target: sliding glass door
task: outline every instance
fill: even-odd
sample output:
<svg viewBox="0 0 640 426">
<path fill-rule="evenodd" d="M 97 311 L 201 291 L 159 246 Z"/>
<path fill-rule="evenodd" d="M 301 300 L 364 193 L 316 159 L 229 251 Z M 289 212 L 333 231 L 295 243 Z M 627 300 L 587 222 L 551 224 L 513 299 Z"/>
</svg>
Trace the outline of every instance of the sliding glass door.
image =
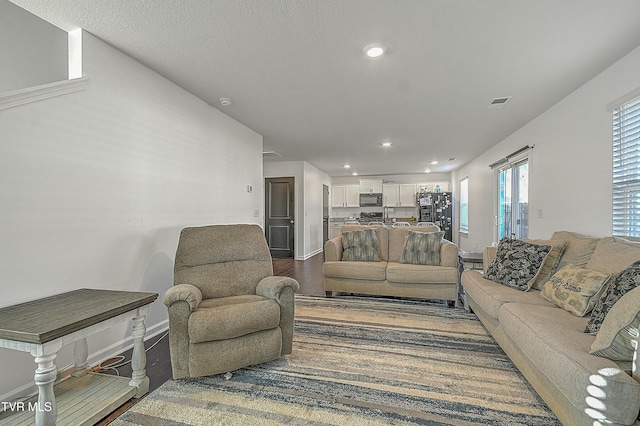
<svg viewBox="0 0 640 426">
<path fill-rule="evenodd" d="M 528 159 L 524 159 L 504 167 L 498 170 L 498 214 L 497 218 L 498 232 L 498 240 L 504 237 L 521 238 L 528 238 L 528 190 L 529 166 Z"/>
</svg>

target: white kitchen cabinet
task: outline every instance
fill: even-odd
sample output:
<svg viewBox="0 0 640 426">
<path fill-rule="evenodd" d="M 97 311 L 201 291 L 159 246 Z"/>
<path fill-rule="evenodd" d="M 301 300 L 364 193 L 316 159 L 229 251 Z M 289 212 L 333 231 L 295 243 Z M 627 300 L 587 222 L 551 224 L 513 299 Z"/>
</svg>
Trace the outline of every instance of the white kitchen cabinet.
<svg viewBox="0 0 640 426">
<path fill-rule="evenodd" d="M 416 196 L 416 184 L 398 184 L 399 187 L 398 191 L 399 195 L 399 206 L 404 207 L 414 207 L 417 205 Z"/>
<path fill-rule="evenodd" d="M 341 236 L 341 229 L 344 223 L 342 222 L 331 222 L 329 230 L 329 238 L 335 238 L 333 237 Z"/>
<path fill-rule="evenodd" d="M 382 180 L 368 179 L 362 179 L 358 182 L 360 183 L 359 188 L 359 193 L 381 193 L 383 188 Z"/>
<path fill-rule="evenodd" d="M 359 185 L 354 184 L 352 185 L 332 185 L 331 190 L 331 207 L 359 207 L 359 195 L 360 189 Z"/>
<path fill-rule="evenodd" d="M 383 184 L 383 205 L 387 207 L 416 207 L 416 184 Z"/>
<path fill-rule="evenodd" d="M 398 185 L 396 184 L 383 184 L 382 195 L 383 193 L 383 206 L 388 207 L 394 207 L 398 205 L 399 200 Z"/>
</svg>

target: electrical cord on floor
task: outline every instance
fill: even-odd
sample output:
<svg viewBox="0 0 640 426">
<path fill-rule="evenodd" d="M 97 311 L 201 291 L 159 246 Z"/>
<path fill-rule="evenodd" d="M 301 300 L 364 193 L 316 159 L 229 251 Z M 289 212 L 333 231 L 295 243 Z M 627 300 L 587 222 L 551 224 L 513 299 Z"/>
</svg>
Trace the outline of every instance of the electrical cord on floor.
<svg viewBox="0 0 640 426">
<path fill-rule="evenodd" d="M 115 371 L 115 374 L 119 376 L 119 372 L 117 369 L 130 363 L 132 360 L 130 359 L 126 361 L 124 356 L 121 355 L 116 357 L 108 359 L 102 362 L 96 366 L 91 370 L 94 372 L 104 372 L 110 370 Z M 159 338 L 148 348 L 144 349 L 146 353 L 154 347 L 170 333 L 167 331 Z"/>
<path fill-rule="evenodd" d="M 125 361 L 125 357 L 121 355 L 106 360 L 91 369 L 92 372 L 100 372 L 110 370 L 115 370 L 116 375 L 120 375 L 117 369 L 118 368 L 128 364 L 132 361 L 131 360 Z M 10 401 L 10 403 L 19 402 L 23 402 L 33 397 L 39 393 L 37 392 L 27 395 L 23 395 L 16 397 Z M 144 349 L 146 353 L 154 347 L 170 333 L 167 331 L 155 342 L 148 348 Z M 5 411 L 1 406 L 0 408 L 0 413 Z"/>
</svg>

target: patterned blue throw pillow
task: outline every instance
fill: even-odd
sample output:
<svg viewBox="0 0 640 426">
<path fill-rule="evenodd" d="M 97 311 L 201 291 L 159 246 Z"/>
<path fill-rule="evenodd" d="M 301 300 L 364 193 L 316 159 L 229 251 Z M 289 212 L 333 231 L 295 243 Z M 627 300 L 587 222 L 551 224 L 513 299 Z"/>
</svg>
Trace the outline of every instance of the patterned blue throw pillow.
<svg viewBox="0 0 640 426">
<path fill-rule="evenodd" d="M 609 311 L 618 300 L 628 292 L 640 285 L 640 260 L 635 262 L 619 273 L 606 285 L 603 293 L 593 308 L 592 315 L 585 329 L 585 333 L 594 334 L 598 332 L 603 321 Z"/>
<path fill-rule="evenodd" d="M 377 235 L 375 229 L 363 229 L 363 230 L 343 232 L 342 236 L 343 252 L 342 261 L 380 261 L 378 250 Z"/>
<path fill-rule="evenodd" d="M 510 239 L 505 237 L 499 243 L 494 261 L 489 266 L 486 274 L 486 278 L 495 282 L 524 291 L 528 291 L 531 287 L 546 257 L 553 247 L 549 245 L 538 245 L 526 242 L 522 240 Z"/>
</svg>

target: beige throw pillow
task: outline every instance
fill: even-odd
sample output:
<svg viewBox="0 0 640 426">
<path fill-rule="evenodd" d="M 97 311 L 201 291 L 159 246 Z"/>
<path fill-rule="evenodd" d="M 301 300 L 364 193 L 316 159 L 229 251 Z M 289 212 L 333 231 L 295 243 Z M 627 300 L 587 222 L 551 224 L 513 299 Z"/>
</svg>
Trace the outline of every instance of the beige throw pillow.
<svg viewBox="0 0 640 426">
<path fill-rule="evenodd" d="M 574 315 L 582 317 L 588 314 L 593 308 L 600 297 L 605 285 L 610 278 L 610 274 L 600 272 L 578 267 L 574 265 L 568 265 L 556 272 L 545 284 L 541 292 L 542 297 Z"/>
</svg>

